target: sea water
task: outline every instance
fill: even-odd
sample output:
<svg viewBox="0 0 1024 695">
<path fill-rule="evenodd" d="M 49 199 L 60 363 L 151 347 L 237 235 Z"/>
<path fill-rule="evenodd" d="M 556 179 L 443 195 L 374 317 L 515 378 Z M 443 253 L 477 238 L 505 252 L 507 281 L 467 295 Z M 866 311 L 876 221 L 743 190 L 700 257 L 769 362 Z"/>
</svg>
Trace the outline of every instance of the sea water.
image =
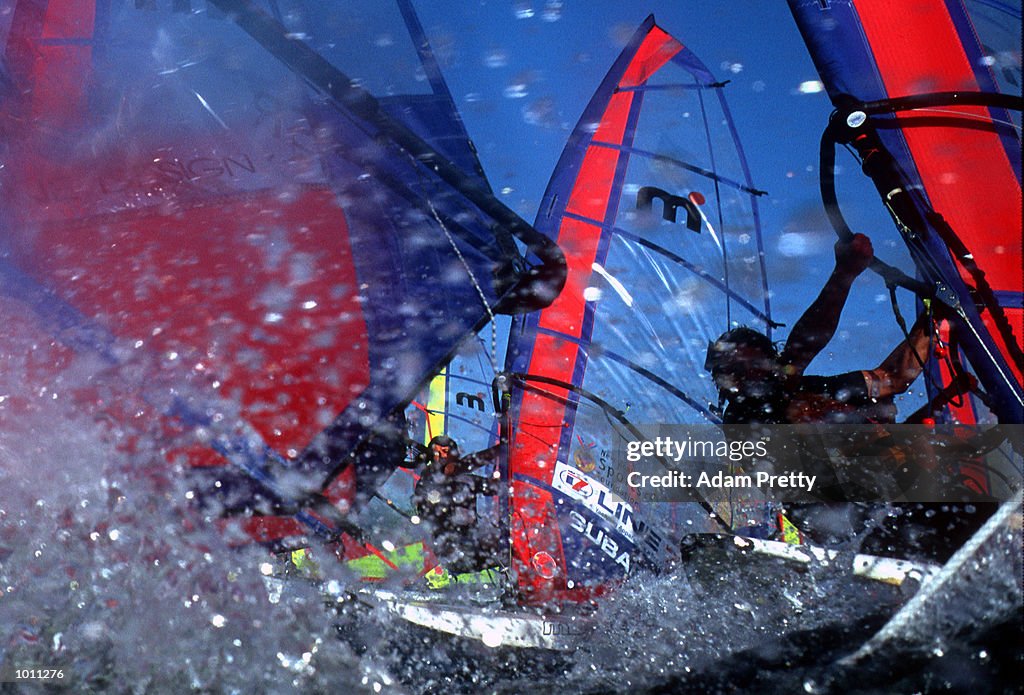
<svg viewBox="0 0 1024 695">
<path fill-rule="evenodd" d="M 899 637 L 853 667 L 842 662 L 864 644 L 911 596 L 913 591 L 858 579 L 841 569 L 842 553 L 833 564 L 798 568 L 715 548 L 688 565 L 662 576 L 637 574 L 581 616 L 567 652 L 497 648 L 416 627 L 389 613 L 354 601 L 341 607 L 326 600 L 315 582 L 290 581 L 285 592 L 265 581 L 270 554 L 257 546 L 232 544 L 237 535 L 191 503 L 188 477 L 164 462 L 159 446 L 126 448 L 126 435 L 43 393 L 0 431 L 0 659 L 8 681 L 14 670 L 60 670 L 60 680 L 7 682 L 0 689 L 31 692 L 57 683 L 75 692 L 524 692 L 538 689 L 568 692 L 673 690 L 711 692 L 828 692 L 840 687 L 867 692 L 1000 692 L 1020 666 L 1020 515 L 994 535 L 939 597 L 911 620 Z M 336 595 L 358 590 L 357 581 L 329 565 L 323 569 Z"/>
</svg>

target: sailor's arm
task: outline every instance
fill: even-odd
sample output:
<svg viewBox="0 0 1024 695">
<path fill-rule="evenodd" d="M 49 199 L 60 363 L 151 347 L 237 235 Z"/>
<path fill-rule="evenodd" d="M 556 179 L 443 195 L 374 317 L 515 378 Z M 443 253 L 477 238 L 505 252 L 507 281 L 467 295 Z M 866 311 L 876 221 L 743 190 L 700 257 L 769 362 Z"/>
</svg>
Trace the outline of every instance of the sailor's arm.
<svg viewBox="0 0 1024 695">
<path fill-rule="evenodd" d="M 487 465 L 495 463 L 501 450 L 501 444 L 497 444 L 487 449 L 481 450 L 464 457 L 459 460 L 459 472 L 468 473 Z"/>
<path fill-rule="evenodd" d="M 922 365 L 928 357 L 930 334 L 930 318 L 927 313 L 922 313 L 909 334 L 909 340 L 902 341 L 875 369 L 862 372 L 864 376 L 869 396 L 876 399 L 884 398 L 905 392 L 922 371 Z"/>
<path fill-rule="evenodd" d="M 492 476 L 488 477 L 478 476 L 473 476 L 475 480 L 475 487 L 474 491 L 476 495 L 492 496 L 497 495 L 499 491 L 499 479 L 496 471 Z"/>
<path fill-rule="evenodd" d="M 857 234 L 848 242 L 840 241 L 835 244 L 835 268 L 817 297 L 795 324 L 781 356 L 781 361 L 787 377 L 799 376 L 819 352 L 830 342 L 838 326 L 840 316 L 854 281 L 868 266 L 874 256 L 870 240 L 862 234 Z"/>
</svg>

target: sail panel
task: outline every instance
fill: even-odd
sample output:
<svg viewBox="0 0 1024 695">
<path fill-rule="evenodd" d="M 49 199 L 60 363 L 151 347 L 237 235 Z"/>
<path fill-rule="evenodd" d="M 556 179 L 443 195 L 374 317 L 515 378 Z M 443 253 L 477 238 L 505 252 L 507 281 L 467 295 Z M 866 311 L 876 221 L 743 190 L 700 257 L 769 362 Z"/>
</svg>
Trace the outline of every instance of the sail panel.
<svg viewBox="0 0 1024 695">
<path fill-rule="evenodd" d="M 1020 115 L 1012 116 L 1002 107 L 939 102 L 916 109 L 872 116 L 871 122 L 881 142 L 898 164 L 898 177 L 872 172 L 881 193 L 904 190 L 922 222 L 904 238 L 924 279 L 953 288 L 965 308 L 965 322 L 955 334 L 988 394 L 996 415 L 1002 422 L 1024 422 L 1020 356 L 1024 317 L 1019 307 L 1024 285 L 1021 273 Z M 852 105 L 941 92 L 1003 94 L 1000 85 L 1016 85 L 1014 92 L 1019 98 L 1020 81 L 993 73 L 998 49 L 982 45 L 967 4 L 925 0 L 897 5 L 869 0 L 818 3 L 790 0 L 791 8 L 834 105 L 847 111 Z M 1019 40 L 1020 16 L 1000 11 L 1001 24 L 1018 28 L 1007 33 Z M 959 409 L 958 420 L 971 422 L 986 409 Z M 986 6 L 981 14 L 988 16 L 997 8 Z M 970 297 L 977 289 L 981 297 L 976 303 Z M 1015 44 L 1003 48 L 1018 51 Z"/>
<path fill-rule="evenodd" d="M 117 385 L 124 399 L 142 397 L 170 430 L 192 432 L 167 447 L 188 450 L 194 464 L 237 462 L 273 494 L 288 493 L 274 482 L 284 470 L 299 467 L 304 490 L 315 490 L 386 415 L 401 409 L 465 338 L 475 332 L 518 279 L 516 247 L 494 235 L 503 226 L 479 207 L 488 193 L 448 94 L 435 92 L 439 72 L 423 85 L 422 45 L 406 52 L 412 61 L 377 61 L 378 69 L 403 69 L 424 105 L 408 125 L 453 158 L 470 165 L 465 185 L 476 186 L 473 198 L 392 140 L 385 111 L 373 120 L 323 96 L 225 14 L 166 3 L 17 2 L 3 51 L 8 87 L 2 107 L 3 143 L 7 156 L 3 170 L 3 291 L 13 296 L 32 286 L 33 306 L 59 340 L 108 369 L 132 376 Z M 288 2 L 287 17 L 316 16 L 319 6 Z M 352 503 L 352 489 L 341 485 L 330 491 Z M 391 93 L 391 108 L 402 110 L 401 94 Z"/>
</svg>

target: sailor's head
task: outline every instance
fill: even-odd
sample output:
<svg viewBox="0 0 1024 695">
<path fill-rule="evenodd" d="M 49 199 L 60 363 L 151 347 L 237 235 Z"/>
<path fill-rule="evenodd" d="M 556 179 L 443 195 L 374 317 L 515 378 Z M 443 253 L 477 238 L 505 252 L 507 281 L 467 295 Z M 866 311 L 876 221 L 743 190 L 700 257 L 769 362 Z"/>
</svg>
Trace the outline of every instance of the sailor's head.
<svg viewBox="0 0 1024 695">
<path fill-rule="evenodd" d="M 430 463 L 446 463 L 459 457 L 459 453 L 458 444 L 451 438 L 445 435 L 440 435 L 432 438 L 428 445 L 428 454 Z"/>
<path fill-rule="evenodd" d="M 727 396 L 763 397 L 767 395 L 779 377 L 778 353 L 774 345 L 766 335 L 747 327 L 739 327 L 726 332 L 708 345 L 705 369 L 710 372 L 718 389 Z"/>
</svg>

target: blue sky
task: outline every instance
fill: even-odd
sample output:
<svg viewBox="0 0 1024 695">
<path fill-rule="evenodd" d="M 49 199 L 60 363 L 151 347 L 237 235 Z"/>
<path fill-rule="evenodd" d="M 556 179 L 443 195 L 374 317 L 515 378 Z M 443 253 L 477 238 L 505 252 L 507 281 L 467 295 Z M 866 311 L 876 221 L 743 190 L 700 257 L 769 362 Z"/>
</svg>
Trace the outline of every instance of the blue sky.
<svg viewBox="0 0 1024 695">
<path fill-rule="evenodd" d="M 770 193 L 761 203 L 774 317 L 791 326 L 831 272 L 834 235 L 825 218 L 818 191 L 817 145 L 831 109 L 826 94 L 807 89 L 818 77 L 786 5 L 781 2 L 726 3 L 655 0 L 644 2 L 529 0 L 415 0 L 416 7 L 494 190 L 508 205 L 532 222 L 548 179 L 569 134 L 593 92 L 635 28 L 652 12 L 660 25 L 698 55 L 719 78 L 732 80 L 726 93 L 756 184 Z M 866 273 L 857 283 L 835 340 L 813 365 L 812 372 L 829 373 L 874 367 L 901 338 L 882 281 Z M 907 258 L 873 189 L 851 159 L 841 154 L 838 184 L 844 211 L 854 229 L 871 235 L 878 255 L 907 267 Z M 903 311 L 913 319 L 912 300 L 907 296 Z"/>
</svg>

